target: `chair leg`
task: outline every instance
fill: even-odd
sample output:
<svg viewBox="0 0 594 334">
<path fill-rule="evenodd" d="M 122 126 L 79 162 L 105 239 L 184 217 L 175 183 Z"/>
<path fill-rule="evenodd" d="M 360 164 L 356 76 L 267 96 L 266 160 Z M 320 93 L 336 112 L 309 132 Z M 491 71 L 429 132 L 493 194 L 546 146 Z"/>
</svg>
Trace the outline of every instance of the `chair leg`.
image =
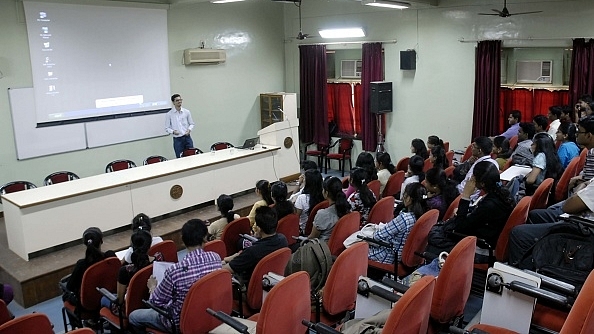
<svg viewBox="0 0 594 334">
<path fill-rule="evenodd" d="M 345 168 L 346 162 L 345 160 L 340 160 L 342 161 L 341 166 L 341 172 L 342 172 L 341 176 L 344 177 L 345 172 Z"/>
</svg>

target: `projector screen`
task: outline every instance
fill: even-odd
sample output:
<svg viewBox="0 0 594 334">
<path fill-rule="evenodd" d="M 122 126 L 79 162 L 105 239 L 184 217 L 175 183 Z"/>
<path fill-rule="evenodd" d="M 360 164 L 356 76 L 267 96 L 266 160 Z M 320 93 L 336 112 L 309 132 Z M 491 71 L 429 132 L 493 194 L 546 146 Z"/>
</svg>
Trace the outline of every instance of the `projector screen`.
<svg viewBox="0 0 594 334">
<path fill-rule="evenodd" d="M 115 118 L 141 112 L 149 114 L 171 109 L 166 9 L 156 9 L 113 7 L 24 1 L 36 105 L 36 118 L 38 126 Z"/>
</svg>

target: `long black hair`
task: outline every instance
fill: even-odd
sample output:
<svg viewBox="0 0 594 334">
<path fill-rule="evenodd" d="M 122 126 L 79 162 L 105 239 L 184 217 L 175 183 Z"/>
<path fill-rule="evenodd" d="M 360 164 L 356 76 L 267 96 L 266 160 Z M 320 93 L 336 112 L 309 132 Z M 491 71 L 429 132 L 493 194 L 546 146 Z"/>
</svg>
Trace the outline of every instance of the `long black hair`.
<svg viewBox="0 0 594 334">
<path fill-rule="evenodd" d="M 271 196 L 270 189 L 270 183 L 266 180 L 259 180 L 256 184 L 256 188 L 260 193 L 263 199 L 266 201 L 267 205 L 270 205 L 274 203 L 274 202 Z"/>
<path fill-rule="evenodd" d="M 148 252 L 151 246 L 152 241 L 152 237 L 148 231 L 140 230 L 136 230 L 131 236 L 131 245 L 132 249 L 131 260 L 132 264 L 138 269 L 140 269 L 144 267 L 150 263 L 149 259 Z"/>
<path fill-rule="evenodd" d="M 456 187 L 456 182 L 452 180 L 447 178 L 446 173 L 442 169 L 434 167 L 428 170 L 425 175 L 425 179 L 427 183 L 439 189 L 442 197 L 448 206 L 450 205 L 455 198 L 459 195 L 458 191 Z"/>
<path fill-rule="evenodd" d="M 396 169 L 391 160 L 389 153 L 385 152 L 378 152 L 376 155 L 376 159 L 379 164 L 380 164 L 390 172 L 390 174 L 394 174 L 396 171 Z"/>
<path fill-rule="evenodd" d="M 415 155 L 410 158 L 409 163 L 409 168 L 412 174 L 413 175 L 417 175 L 419 179 L 419 183 L 423 181 L 425 177 L 425 173 L 423 171 L 424 165 L 424 161 L 425 161 L 422 157 L 418 155 Z"/>
<path fill-rule="evenodd" d="M 442 139 L 435 135 L 432 135 L 428 137 L 427 143 L 429 146 L 429 144 L 433 146 L 440 146 L 444 148 L 444 143 Z"/>
<path fill-rule="evenodd" d="M 309 194 L 309 207 L 306 213 L 308 214 L 316 205 L 324 200 L 322 189 L 322 185 L 323 181 L 321 173 L 316 169 L 310 169 L 305 171 L 304 176 L 305 184 L 301 194 Z"/>
<path fill-rule="evenodd" d="M 411 200 L 411 204 L 405 208 L 406 210 L 414 214 L 416 219 L 420 218 L 427 210 L 426 200 L 427 198 L 427 191 L 425 187 L 420 183 L 415 182 L 407 185 L 404 191 L 404 195 L 408 196 Z"/>
<path fill-rule="evenodd" d="M 278 220 L 294 212 L 294 207 L 292 202 L 288 200 L 288 191 L 287 187 L 285 183 L 281 181 L 277 181 L 272 183 L 271 188 L 271 195 L 275 203 L 274 210 L 277 216 Z"/>
<path fill-rule="evenodd" d="M 425 144 L 422 139 L 417 138 L 412 140 L 411 145 L 414 149 L 415 150 L 415 154 L 420 156 L 424 159 L 427 159 L 429 155 Z"/>
<path fill-rule="evenodd" d="M 375 196 L 371 190 L 367 186 L 367 182 L 370 181 L 365 179 L 367 173 L 361 168 L 356 168 L 351 171 L 350 177 L 350 181 L 354 188 L 359 192 L 359 196 L 364 206 L 369 208 L 373 206 L 376 202 Z"/>
<path fill-rule="evenodd" d="M 546 158 L 546 167 L 545 178 L 552 178 L 556 180 L 559 178 L 563 170 L 563 168 L 561 164 L 558 156 L 556 153 L 555 145 L 553 141 L 547 133 L 541 133 L 543 134 L 538 134 L 534 137 L 533 141 L 535 145 L 534 156 L 538 155 L 539 153 L 543 153 Z"/>
<path fill-rule="evenodd" d="M 147 215 L 143 213 L 140 213 L 134 217 L 132 221 L 132 230 L 135 231 L 139 229 L 141 229 L 147 231 L 151 231 L 151 219 Z"/>
<path fill-rule="evenodd" d="M 326 191 L 327 196 L 330 200 L 334 201 L 337 214 L 339 218 L 345 215 L 351 211 L 351 207 L 347 200 L 346 196 L 342 190 L 342 181 L 337 177 L 331 176 L 327 176 L 323 183 L 323 190 Z"/>
<path fill-rule="evenodd" d="M 375 160 L 372 154 L 368 152 L 361 152 L 358 156 L 355 163 L 355 167 L 361 168 L 365 170 L 367 174 L 366 178 L 367 182 L 377 179 L 377 169 L 375 164 Z"/>
<path fill-rule="evenodd" d="M 508 190 L 501 183 L 499 170 L 491 161 L 481 161 L 474 166 L 473 172 L 473 176 L 477 185 L 481 184 L 481 188 L 487 193 L 492 193 L 505 203 L 511 207 L 515 204 L 512 199 Z"/>
<path fill-rule="evenodd" d="M 102 231 L 97 227 L 90 227 L 84 231 L 83 236 L 83 242 L 86 246 L 85 257 L 85 262 L 89 265 L 93 264 L 103 259 L 104 255 L 101 249 L 101 245 L 103 242 L 102 237 L 103 239 Z"/>
<path fill-rule="evenodd" d="M 446 154 L 445 150 L 442 146 L 436 145 L 431 148 L 430 153 L 431 151 L 431 156 L 435 159 L 433 163 L 433 167 L 438 167 L 442 169 L 449 167 L 449 163 Z"/>
<path fill-rule="evenodd" d="M 233 211 L 232 210 L 234 206 L 234 202 L 232 197 L 228 195 L 224 194 L 221 194 L 217 199 L 217 206 L 220 213 L 226 218 L 228 223 L 232 222 L 233 221 L 235 216 L 235 212 Z"/>
</svg>

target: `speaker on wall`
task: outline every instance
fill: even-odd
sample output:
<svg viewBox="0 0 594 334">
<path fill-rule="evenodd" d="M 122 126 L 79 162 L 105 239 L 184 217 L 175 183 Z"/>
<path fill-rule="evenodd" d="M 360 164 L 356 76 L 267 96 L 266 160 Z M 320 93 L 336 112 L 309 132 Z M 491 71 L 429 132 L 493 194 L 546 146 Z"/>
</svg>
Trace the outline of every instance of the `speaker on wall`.
<svg viewBox="0 0 594 334">
<path fill-rule="evenodd" d="M 400 69 L 403 70 L 415 70 L 416 68 L 416 51 L 414 50 L 408 50 L 404 51 L 400 51 Z"/>
<path fill-rule="evenodd" d="M 370 100 L 370 112 L 378 114 L 392 112 L 392 82 L 371 82 L 370 85 L 371 89 Z"/>
</svg>

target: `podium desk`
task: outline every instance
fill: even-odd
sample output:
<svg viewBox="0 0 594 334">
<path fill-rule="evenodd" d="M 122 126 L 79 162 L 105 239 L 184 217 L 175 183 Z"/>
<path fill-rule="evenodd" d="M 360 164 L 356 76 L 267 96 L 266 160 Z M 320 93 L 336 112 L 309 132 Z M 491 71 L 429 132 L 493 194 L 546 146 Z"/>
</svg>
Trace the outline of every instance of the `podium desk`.
<svg viewBox="0 0 594 334">
<path fill-rule="evenodd" d="M 115 172 L 92 176 L 58 184 L 2 195 L 9 249 L 27 261 L 32 253 L 80 239 L 84 230 L 93 225 L 106 232 L 129 224 L 135 215 L 142 212 L 152 217 L 169 213 L 215 199 L 221 194 L 233 194 L 253 188 L 258 179 L 276 180 L 299 172 L 298 162 L 279 160 L 278 153 L 283 150 L 279 146 L 257 145 L 253 150 L 229 149 L 186 157 Z M 279 173 L 278 166 L 283 166 L 283 173 Z"/>
</svg>

